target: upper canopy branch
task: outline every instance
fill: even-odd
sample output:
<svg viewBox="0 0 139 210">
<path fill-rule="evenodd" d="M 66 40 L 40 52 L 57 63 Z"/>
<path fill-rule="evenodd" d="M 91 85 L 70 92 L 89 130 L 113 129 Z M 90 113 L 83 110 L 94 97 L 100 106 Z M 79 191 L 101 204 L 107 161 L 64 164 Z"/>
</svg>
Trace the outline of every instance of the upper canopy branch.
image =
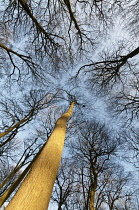
<svg viewBox="0 0 139 210">
<path fill-rule="evenodd" d="M 8 52 L 13 54 L 17 56 L 23 60 L 25 61 L 29 61 L 30 58 L 31 60 L 31 57 L 29 56 L 24 55 L 17 52 L 9 48 L 3 44 L 0 43 L 0 48 L 2 48 Z"/>
<path fill-rule="evenodd" d="M 75 27 L 80 35 L 80 37 L 82 33 L 76 19 L 72 10 L 71 5 L 69 0 L 64 0 L 64 2 L 67 8 L 70 15 L 71 21 L 73 21 L 75 26 Z"/>
<path fill-rule="evenodd" d="M 87 68 L 85 71 L 86 72 L 93 72 L 93 80 L 102 83 L 102 85 L 108 85 L 110 81 L 114 80 L 115 83 L 118 77 L 119 80 L 120 78 L 120 71 L 121 67 L 122 67 L 127 63 L 129 66 L 130 69 L 130 63 L 127 61 L 131 58 L 139 54 L 139 47 L 137 47 L 137 48 L 128 54 L 124 56 L 117 56 L 110 58 L 112 59 L 107 59 L 107 57 L 106 56 L 106 60 L 101 61 L 97 62 L 93 62 L 89 64 L 86 64 L 80 67 L 80 68 L 76 74 L 76 78 L 77 77 L 82 69 Z"/>
<path fill-rule="evenodd" d="M 99 65 L 103 64 L 107 66 L 111 64 L 118 64 L 114 66 L 117 67 L 117 71 L 126 63 L 128 59 L 133 57 L 137 55 L 138 53 L 139 55 L 139 47 L 137 48 L 130 53 L 125 56 L 120 56 L 120 59 L 116 58 L 118 59 L 111 60 L 107 60 L 103 61 L 95 62 L 88 64 L 86 64 L 81 67 L 80 68 L 77 73 L 77 77 L 78 75 L 83 68 L 92 66 Z"/>
<path fill-rule="evenodd" d="M 19 0 L 20 3 L 23 8 L 30 18 L 31 18 L 37 29 L 38 30 L 43 33 L 48 40 L 49 40 L 52 45 L 57 45 L 54 40 L 51 36 L 61 38 L 63 38 L 55 34 L 51 34 L 47 32 L 46 31 L 43 27 L 38 21 L 32 13 L 28 5 L 25 0 Z"/>
</svg>

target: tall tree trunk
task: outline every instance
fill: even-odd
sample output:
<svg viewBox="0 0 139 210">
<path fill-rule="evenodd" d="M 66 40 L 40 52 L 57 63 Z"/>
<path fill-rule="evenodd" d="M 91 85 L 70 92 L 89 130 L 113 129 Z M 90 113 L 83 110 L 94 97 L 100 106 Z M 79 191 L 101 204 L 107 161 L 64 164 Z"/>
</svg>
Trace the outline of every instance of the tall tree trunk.
<svg viewBox="0 0 139 210">
<path fill-rule="evenodd" d="M 66 124 L 67 120 L 71 117 L 73 108 L 74 106 L 74 102 L 72 102 L 67 112 L 60 117 L 57 121 L 54 129 L 46 144 L 41 152 L 33 164 L 31 169 L 29 173 L 24 180 L 19 189 L 10 203 L 7 207 L 6 210 L 46 210 L 48 207 L 53 187 L 56 177 L 61 158 L 64 144 L 64 141 L 66 133 Z"/>
<path fill-rule="evenodd" d="M 90 199 L 90 210 L 95 210 L 95 194 L 97 186 L 97 174 L 93 165 L 94 164 L 91 164 L 90 173 L 91 184 Z"/>
<path fill-rule="evenodd" d="M 92 188 L 90 194 L 90 210 L 95 210 L 94 204 L 95 202 L 95 188 Z"/>
</svg>

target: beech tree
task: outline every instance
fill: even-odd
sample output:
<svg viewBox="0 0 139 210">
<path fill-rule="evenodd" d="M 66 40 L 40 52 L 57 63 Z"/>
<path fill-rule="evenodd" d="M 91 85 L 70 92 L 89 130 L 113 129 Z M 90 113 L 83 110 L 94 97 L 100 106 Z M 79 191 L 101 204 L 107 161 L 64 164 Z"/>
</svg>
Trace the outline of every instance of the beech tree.
<svg viewBox="0 0 139 210">
<path fill-rule="evenodd" d="M 51 109 L 65 106 L 65 101 L 76 101 L 77 109 L 71 126 L 73 130 L 69 132 L 69 136 L 76 135 L 74 128 L 88 120 L 91 122 L 93 118 L 97 117 L 101 121 L 106 121 L 111 129 L 114 124 L 117 128 L 117 132 L 121 135 L 121 129 L 134 128 L 138 117 L 138 55 L 139 53 L 137 33 L 138 29 L 138 4 L 137 0 L 133 1 L 126 0 L 125 2 L 117 0 L 107 1 L 89 0 L 85 1 L 75 0 L 39 0 L 35 1 L 27 0 L 11 0 L 6 1 L 2 0 L 0 3 L 0 76 L 1 80 L 0 87 L 1 91 L 0 100 L 0 115 L 2 120 L 0 121 L 1 135 L 0 146 L 1 144 L 1 160 L 0 164 L 4 164 L 4 156 L 8 157 L 7 163 L 11 162 L 15 167 L 12 173 L 21 171 L 23 166 L 27 166 L 26 171 L 18 179 L 19 184 L 30 168 L 32 161 L 36 157 L 36 153 L 41 150 L 45 137 L 41 135 L 42 140 L 41 142 L 35 127 L 40 124 L 38 118 Z M 20 139 L 23 151 L 18 160 L 16 151 L 14 160 L 12 151 L 18 142 L 17 138 Z M 30 136 L 30 132 L 34 134 L 30 138 L 26 138 L 27 133 Z M 137 136 L 134 137 L 132 142 L 136 142 Z M 73 95 L 72 100 L 67 97 Z M 116 113 L 116 121 L 113 115 Z M 54 116 L 51 119 L 53 125 Z M 124 146 L 127 147 L 128 140 Z M 2 183 L 10 177 L 10 173 L 7 178 Z M 24 149 L 24 144 L 28 145 Z M 74 204 L 72 208 L 76 208 Z M 125 151 L 124 147 L 121 148 Z"/>
<path fill-rule="evenodd" d="M 55 185 L 52 196 L 52 201 L 56 202 L 58 206 L 57 209 L 90 209 L 105 209 L 107 208 L 111 210 L 116 209 L 132 208 L 135 204 L 134 199 L 135 194 L 131 188 L 133 184 L 131 181 L 134 175 L 125 171 L 123 166 L 119 165 L 115 160 L 117 151 L 120 146 L 120 141 L 115 135 L 111 136 L 109 132 L 104 125 L 100 125 L 102 124 L 95 122 L 88 124 L 85 123 L 78 127 L 77 132 L 77 138 L 76 142 L 71 142 L 72 146 L 70 147 L 71 155 L 69 158 L 64 158 L 56 180 Z M 67 146 L 69 146 L 69 140 L 67 140 Z"/>
<path fill-rule="evenodd" d="M 71 117 L 74 104 L 74 102 L 72 102 L 68 111 L 59 118 L 56 123 L 54 130 L 49 138 L 48 142 L 47 142 L 37 156 L 37 158 L 32 162 L 31 169 L 27 176 L 20 187 L 16 194 L 6 209 L 28 209 L 32 208 L 37 210 L 38 208 L 43 209 L 47 209 L 51 195 L 52 190 L 56 177 L 62 154 L 63 144 L 64 146 L 64 140 L 66 133 L 66 121 Z M 25 195 L 25 192 L 27 192 L 27 195 Z M 32 200 L 30 203 L 30 199 Z M 31 191 L 29 190 L 32 189 Z"/>
<path fill-rule="evenodd" d="M 97 192 L 97 190 L 99 194 L 99 189 L 101 189 L 101 183 L 98 183 L 102 173 L 102 177 L 106 170 L 108 170 L 110 166 L 108 163 L 109 160 L 111 155 L 113 155 L 116 150 L 117 145 L 118 147 L 118 142 L 115 141 L 113 136 L 113 141 L 112 141 L 110 136 L 104 125 L 100 125 L 94 121 L 86 126 L 80 127 L 79 125 L 79 130 L 78 139 L 77 143 L 73 144 L 73 149 L 75 150 L 76 154 L 76 159 L 77 157 L 79 163 L 78 167 L 80 167 L 79 173 L 81 189 L 84 202 L 82 208 L 94 210 L 98 206 L 95 206 L 95 203 L 100 203 L 96 200 L 100 198 L 95 198 L 95 196 Z"/>
</svg>

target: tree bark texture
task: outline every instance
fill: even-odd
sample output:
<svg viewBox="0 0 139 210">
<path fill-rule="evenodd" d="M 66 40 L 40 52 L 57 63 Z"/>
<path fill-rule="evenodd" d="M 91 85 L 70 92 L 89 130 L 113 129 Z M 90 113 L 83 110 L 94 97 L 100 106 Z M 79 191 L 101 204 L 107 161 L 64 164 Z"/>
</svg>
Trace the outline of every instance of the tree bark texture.
<svg viewBox="0 0 139 210">
<path fill-rule="evenodd" d="M 96 189 L 92 188 L 90 194 L 90 210 L 95 210 L 94 204 L 95 202 L 95 190 Z"/>
<path fill-rule="evenodd" d="M 95 194 L 97 186 L 97 174 L 93 165 L 92 163 L 90 170 L 90 174 L 91 184 L 90 199 L 90 210 L 95 210 Z"/>
</svg>

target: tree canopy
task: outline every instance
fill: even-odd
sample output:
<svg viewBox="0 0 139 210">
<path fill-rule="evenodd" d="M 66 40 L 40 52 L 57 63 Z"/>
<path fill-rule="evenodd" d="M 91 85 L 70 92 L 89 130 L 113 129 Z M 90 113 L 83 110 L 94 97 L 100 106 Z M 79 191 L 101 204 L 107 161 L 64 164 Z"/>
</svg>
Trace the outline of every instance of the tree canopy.
<svg viewBox="0 0 139 210">
<path fill-rule="evenodd" d="M 75 109 L 72 117 L 69 121 L 64 153 L 55 184 L 51 200 L 52 204 L 57 203 L 57 209 L 103 209 L 107 206 L 110 210 L 138 208 L 138 186 L 137 182 L 139 150 L 138 135 L 139 74 L 138 70 L 139 66 L 138 60 L 139 56 L 138 35 L 139 26 L 138 15 L 139 4 L 137 0 L 114 0 L 110 1 L 98 0 L 26 0 L 1 0 L 0 5 L 0 86 L 0 138 L 1 196 L 32 162 L 35 156 L 41 149 L 51 134 L 56 121 L 66 109 L 70 102 L 75 101 Z M 91 192 L 95 194 L 92 202 Z M 92 208 L 90 202 L 94 203 Z M 127 164 L 131 165 L 128 169 Z"/>
</svg>

